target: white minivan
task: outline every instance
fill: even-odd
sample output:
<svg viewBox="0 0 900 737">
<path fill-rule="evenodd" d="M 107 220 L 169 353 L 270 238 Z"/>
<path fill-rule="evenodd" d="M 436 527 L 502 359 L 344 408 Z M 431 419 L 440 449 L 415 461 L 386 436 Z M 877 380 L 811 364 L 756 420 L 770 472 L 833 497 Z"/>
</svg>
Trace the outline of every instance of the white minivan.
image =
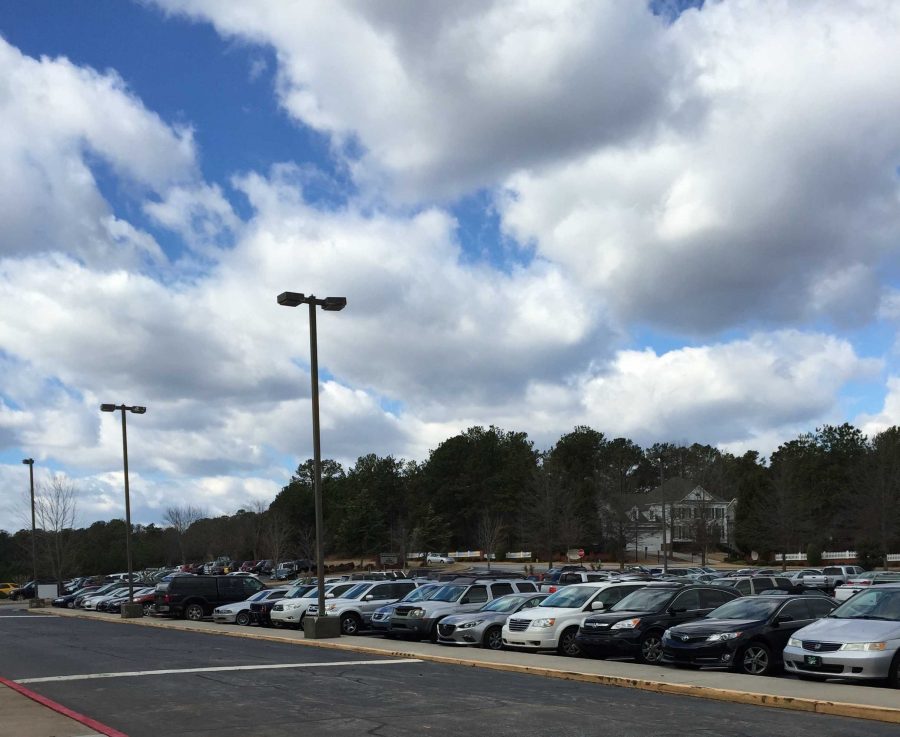
<svg viewBox="0 0 900 737">
<path fill-rule="evenodd" d="M 502 640 L 504 648 L 535 650 L 556 650 L 560 655 L 577 656 L 581 651 L 575 640 L 579 627 L 590 614 L 605 610 L 629 594 L 647 585 L 647 581 L 629 581 L 625 582 L 603 582 L 569 585 L 548 597 L 537 606 L 510 616 L 502 630 Z"/>
</svg>

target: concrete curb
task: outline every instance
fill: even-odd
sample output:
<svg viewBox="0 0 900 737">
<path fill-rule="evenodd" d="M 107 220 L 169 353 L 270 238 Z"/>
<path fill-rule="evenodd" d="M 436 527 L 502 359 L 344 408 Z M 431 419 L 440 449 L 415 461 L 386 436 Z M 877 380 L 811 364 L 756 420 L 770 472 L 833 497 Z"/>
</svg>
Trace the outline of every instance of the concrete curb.
<svg viewBox="0 0 900 737">
<path fill-rule="evenodd" d="M 90 620 L 130 624 L 195 633 L 252 639 L 387 657 L 413 658 L 430 662 L 541 676 L 557 679 L 636 689 L 658 693 L 702 698 L 721 701 L 900 724 L 900 708 L 799 697 L 781 696 L 638 678 L 597 674 L 547 667 L 485 661 L 425 653 L 418 653 L 322 640 L 302 640 L 252 632 L 208 630 L 181 625 L 177 621 L 148 619 L 102 619 L 70 610 L 47 611 L 31 610 L 33 614 L 59 615 Z"/>
</svg>

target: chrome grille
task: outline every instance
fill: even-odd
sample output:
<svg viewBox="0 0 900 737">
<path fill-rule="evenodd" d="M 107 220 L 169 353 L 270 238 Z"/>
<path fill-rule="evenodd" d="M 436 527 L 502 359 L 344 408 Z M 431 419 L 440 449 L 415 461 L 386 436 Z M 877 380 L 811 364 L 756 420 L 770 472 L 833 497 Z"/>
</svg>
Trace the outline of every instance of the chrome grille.
<svg viewBox="0 0 900 737">
<path fill-rule="evenodd" d="M 508 621 L 509 630 L 513 632 L 520 632 L 525 631 L 528 627 L 531 620 L 525 619 L 510 618 Z"/>
<path fill-rule="evenodd" d="M 804 650 L 815 652 L 834 652 L 840 649 L 841 645 L 840 643 L 834 643 L 814 641 L 802 641 L 802 646 Z"/>
<path fill-rule="evenodd" d="M 438 627 L 439 634 L 443 636 L 448 637 L 455 631 L 456 627 L 452 624 L 439 624 Z"/>
</svg>

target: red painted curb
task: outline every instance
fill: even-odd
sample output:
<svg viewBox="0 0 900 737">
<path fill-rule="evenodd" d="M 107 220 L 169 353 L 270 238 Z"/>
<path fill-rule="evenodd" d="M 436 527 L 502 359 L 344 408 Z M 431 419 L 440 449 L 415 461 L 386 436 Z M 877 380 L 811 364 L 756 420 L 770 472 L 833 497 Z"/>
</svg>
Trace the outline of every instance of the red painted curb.
<svg viewBox="0 0 900 737">
<path fill-rule="evenodd" d="M 91 718 L 70 709 L 15 682 L 0 676 L 0 685 L 4 685 L 49 708 L 88 727 L 93 730 L 108 737 L 128 737 L 125 733 L 103 724 Z"/>
</svg>

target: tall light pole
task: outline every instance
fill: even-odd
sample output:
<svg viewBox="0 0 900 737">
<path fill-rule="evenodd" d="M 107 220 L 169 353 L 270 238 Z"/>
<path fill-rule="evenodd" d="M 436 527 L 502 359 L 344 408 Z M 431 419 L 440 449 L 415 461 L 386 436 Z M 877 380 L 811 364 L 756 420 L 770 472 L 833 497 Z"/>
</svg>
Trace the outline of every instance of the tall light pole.
<svg viewBox="0 0 900 737">
<path fill-rule="evenodd" d="M 338 636 L 340 632 L 338 622 L 335 626 L 325 617 L 323 516 L 319 408 L 319 391 L 317 349 L 316 307 L 320 306 L 327 311 L 340 311 L 347 305 L 346 297 L 329 297 L 319 300 L 313 295 L 305 296 L 301 293 L 283 292 L 277 296 L 278 305 L 294 307 L 304 304 L 309 304 L 311 397 L 313 433 L 315 522 L 316 540 L 317 592 L 318 615 L 315 620 L 321 618 L 322 622 L 310 622 L 304 626 L 304 632 L 307 636 L 307 627 L 311 626 L 308 634 L 316 638 Z"/>
<path fill-rule="evenodd" d="M 22 459 L 22 463 L 29 466 L 30 488 L 31 512 L 31 520 L 32 532 L 31 537 L 33 577 L 35 596 L 37 598 L 37 589 L 38 585 L 37 580 L 36 545 L 36 525 L 35 508 L 34 479 L 33 470 L 34 460 L 31 458 Z"/>
<path fill-rule="evenodd" d="M 143 415 L 146 411 L 146 407 L 109 404 L 101 404 L 101 412 L 113 412 L 117 410 L 121 411 L 124 469 L 124 479 L 126 522 L 126 550 L 129 596 L 128 602 L 122 606 L 122 617 L 135 618 L 142 616 L 142 607 L 135 608 L 133 600 L 134 589 L 133 582 L 133 570 L 131 548 L 131 527 L 129 482 L 127 444 L 126 411 Z"/>
</svg>

